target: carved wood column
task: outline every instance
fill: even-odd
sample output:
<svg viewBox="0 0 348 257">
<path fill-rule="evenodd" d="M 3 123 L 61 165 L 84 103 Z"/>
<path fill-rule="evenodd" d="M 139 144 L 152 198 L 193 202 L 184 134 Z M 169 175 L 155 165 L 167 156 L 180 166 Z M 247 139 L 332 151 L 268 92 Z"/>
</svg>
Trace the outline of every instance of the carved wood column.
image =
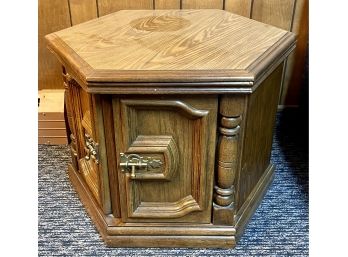
<svg viewBox="0 0 348 257">
<path fill-rule="evenodd" d="M 220 114 L 218 131 L 219 135 L 217 150 L 216 174 L 213 199 L 213 223 L 217 225 L 234 225 L 234 221 L 235 209 L 234 205 L 235 201 L 235 179 L 239 168 L 240 146 L 240 135 L 244 106 L 244 97 L 223 96 L 220 100 L 219 110 Z"/>
</svg>

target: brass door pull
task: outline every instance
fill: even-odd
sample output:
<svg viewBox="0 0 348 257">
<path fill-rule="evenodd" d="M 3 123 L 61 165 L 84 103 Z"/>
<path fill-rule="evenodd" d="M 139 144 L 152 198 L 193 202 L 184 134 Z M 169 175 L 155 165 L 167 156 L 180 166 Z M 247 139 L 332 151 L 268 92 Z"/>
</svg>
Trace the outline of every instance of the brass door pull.
<svg viewBox="0 0 348 257">
<path fill-rule="evenodd" d="M 161 167 L 163 163 L 162 162 L 161 160 L 158 160 L 151 157 L 143 157 L 137 154 L 131 154 L 127 155 L 123 153 L 120 153 L 120 166 L 122 170 L 122 172 L 131 172 L 130 178 L 135 178 L 136 176 L 136 172 L 135 174 L 136 169 L 145 169 L 146 172 L 149 169 L 155 169 Z"/>
</svg>

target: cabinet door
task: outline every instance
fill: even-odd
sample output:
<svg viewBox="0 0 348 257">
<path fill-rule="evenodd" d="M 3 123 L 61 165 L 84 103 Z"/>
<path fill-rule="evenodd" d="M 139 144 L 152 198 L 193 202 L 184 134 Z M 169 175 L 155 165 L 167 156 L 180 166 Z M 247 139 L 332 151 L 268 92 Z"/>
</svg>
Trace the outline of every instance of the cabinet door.
<svg viewBox="0 0 348 257">
<path fill-rule="evenodd" d="M 120 192 L 122 222 L 184 222 L 211 223 L 212 188 L 213 184 L 216 130 L 217 96 L 208 96 L 207 97 L 177 98 L 162 97 L 150 98 L 114 98 L 113 101 L 116 149 Z M 132 173 L 131 163 L 137 163 Z"/>
</svg>

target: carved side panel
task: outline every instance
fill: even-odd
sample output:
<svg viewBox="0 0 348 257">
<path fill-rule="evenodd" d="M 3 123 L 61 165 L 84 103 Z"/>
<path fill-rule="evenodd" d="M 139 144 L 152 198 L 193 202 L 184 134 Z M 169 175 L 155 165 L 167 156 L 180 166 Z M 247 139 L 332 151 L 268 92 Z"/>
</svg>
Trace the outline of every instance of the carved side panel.
<svg viewBox="0 0 348 257">
<path fill-rule="evenodd" d="M 218 129 L 219 137 L 217 148 L 216 169 L 216 182 L 214 188 L 213 217 L 213 223 L 216 225 L 234 225 L 235 205 L 235 179 L 239 168 L 240 146 L 241 139 L 240 134 L 244 108 L 244 98 L 242 97 L 225 96 L 221 98 L 220 105 L 220 125 Z"/>
<path fill-rule="evenodd" d="M 85 155 L 84 148 L 84 133 L 83 128 L 81 123 L 83 119 L 83 116 L 81 108 L 81 103 L 79 91 L 80 90 L 79 86 L 75 80 L 67 73 L 63 73 L 64 84 L 66 92 L 66 102 L 67 116 L 69 124 L 70 129 L 73 136 L 69 135 L 73 143 L 70 147 L 76 147 L 71 150 L 76 152 L 77 160 L 81 158 Z"/>
<path fill-rule="evenodd" d="M 72 82 L 72 78 L 66 73 L 64 67 L 63 70 L 63 78 L 65 90 L 65 98 L 66 122 L 68 123 L 67 128 L 68 126 L 67 132 L 70 132 L 69 136 L 68 134 L 70 145 L 70 149 L 72 161 L 72 164 L 75 170 L 78 170 L 78 149 L 75 135 L 77 134 L 77 127 L 74 121 L 73 106 L 74 105 L 72 95 L 73 95 L 72 90 L 73 83 Z"/>
<path fill-rule="evenodd" d="M 92 121 L 90 111 L 91 107 L 90 102 L 90 96 L 84 92 L 80 91 L 82 90 L 76 81 L 63 69 L 63 79 L 66 92 L 65 93 L 66 114 L 69 127 L 71 132 L 70 136 L 70 147 L 72 159 L 72 165 L 84 178 L 91 191 L 99 203 L 100 201 L 99 189 L 100 185 L 98 170 L 99 159 L 98 152 L 98 145 L 93 138 L 94 132 L 92 126 Z"/>
</svg>

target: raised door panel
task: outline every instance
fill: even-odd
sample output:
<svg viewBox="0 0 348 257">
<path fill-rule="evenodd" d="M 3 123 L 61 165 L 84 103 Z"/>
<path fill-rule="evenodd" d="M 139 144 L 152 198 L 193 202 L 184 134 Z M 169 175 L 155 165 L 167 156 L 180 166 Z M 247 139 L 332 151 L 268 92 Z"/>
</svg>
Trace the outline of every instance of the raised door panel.
<svg viewBox="0 0 348 257">
<path fill-rule="evenodd" d="M 203 99 L 195 98 L 182 98 L 178 99 L 168 98 L 154 99 L 148 98 L 144 99 L 138 98 L 113 98 L 115 135 L 118 172 L 120 187 L 120 195 L 122 219 L 125 222 L 186 222 L 211 223 L 211 208 L 215 150 L 217 100 L 217 96 L 210 96 Z"/>
</svg>

